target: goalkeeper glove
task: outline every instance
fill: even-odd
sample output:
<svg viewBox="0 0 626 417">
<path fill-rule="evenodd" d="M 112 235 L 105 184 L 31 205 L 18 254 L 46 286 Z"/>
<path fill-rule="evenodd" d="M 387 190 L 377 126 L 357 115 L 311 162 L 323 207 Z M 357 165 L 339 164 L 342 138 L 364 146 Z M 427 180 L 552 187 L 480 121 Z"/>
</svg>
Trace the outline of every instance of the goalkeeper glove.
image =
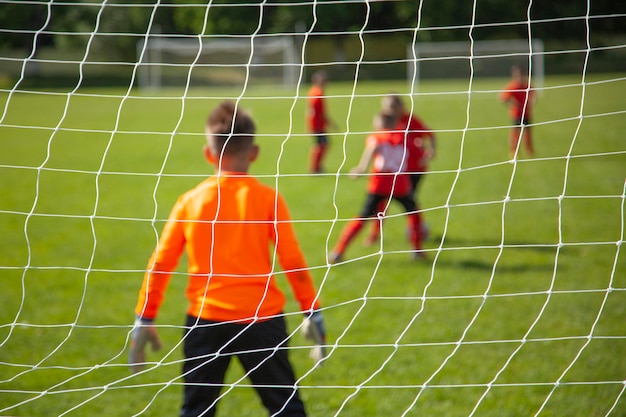
<svg viewBox="0 0 626 417">
<path fill-rule="evenodd" d="M 313 342 L 314 346 L 311 350 L 310 355 L 311 358 L 318 362 L 322 360 L 326 357 L 326 334 L 323 317 L 321 311 L 317 310 L 305 318 L 301 329 L 303 337 Z"/>
<path fill-rule="evenodd" d="M 145 348 L 148 343 L 150 343 L 153 351 L 158 351 L 162 346 L 161 341 L 152 320 L 138 317 L 135 322 L 132 335 L 129 356 L 129 364 L 133 373 L 137 373 L 143 369 L 145 362 Z"/>
</svg>

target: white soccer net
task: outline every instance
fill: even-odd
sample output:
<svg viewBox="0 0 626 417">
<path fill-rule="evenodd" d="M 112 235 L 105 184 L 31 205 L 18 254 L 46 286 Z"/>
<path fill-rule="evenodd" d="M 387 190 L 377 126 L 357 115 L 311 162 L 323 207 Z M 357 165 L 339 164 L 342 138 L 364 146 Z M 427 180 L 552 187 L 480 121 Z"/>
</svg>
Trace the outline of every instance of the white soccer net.
<svg viewBox="0 0 626 417">
<path fill-rule="evenodd" d="M 0 0 L 0 227 L 0 416 L 177 416 L 181 405 L 186 264 L 182 258 L 155 323 L 163 341 L 163 350 L 148 353 L 145 371 L 131 375 L 127 361 L 138 291 L 152 251 L 175 199 L 212 173 L 202 157 L 207 112 L 224 99 L 234 100 L 256 119 L 261 152 L 251 172 L 281 192 L 289 206 L 299 240 L 319 290 L 326 325 L 328 358 L 320 365 L 309 358 L 310 343 L 300 335 L 302 317 L 282 274 L 276 276 L 287 297 L 288 351 L 308 416 L 626 416 L 626 263 L 623 244 L 626 227 L 626 87 L 624 27 L 626 12 L 618 1 L 595 13 L 590 1 L 557 14 L 532 1 L 503 7 L 493 21 L 480 20 L 494 2 L 474 0 L 463 18 L 458 2 L 334 1 L 28 1 Z M 417 192 L 419 207 L 430 232 L 424 246 L 429 261 L 413 261 L 406 237 L 406 214 L 392 202 L 386 213 L 380 240 L 368 247 L 361 244 L 372 226 L 369 222 L 338 264 L 329 264 L 328 255 L 345 225 L 359 213 L 366 195 L 366 178 L 351 180 L 348 170 L 357 164 L 383 96 L 399 93 L 410 113 L 418 115 L 437 135 L 436 152 Z M 530 123 L 535 147 L 534 156 L 526 156 L 523 140 L 512 157 L 508 141 L 515 126 L 499 96 L 508 79 L 510 65 L 520 59 L 530 67 L 530 83 L 538 98 Z M 327 109 L 337 125 L 329 132 L 330 145 L 321 174 L 309 174 L 309 153 L 313 140 L 305 125 L 306 99 L 312 73 L 320 68 L 331 74 L 325 93 Z M 265 411 L 242 367 L 233 359 L 222 388 L 217 416 L 263 415 Z M 268 30 L 294 13 L 293 24 L 276 34 Z M 540 35 L 554 26 L 572 35 L 551 39 Z M 181 25 L 177 34 L 156 28 L 158 22 Z M 512 18 L 498 17 L 515 6 L 522 8 Z M 385 16 L 409 23 L 384 26 Z M 213 34 L 230 27 L 233 35 Z"/>
</svg>

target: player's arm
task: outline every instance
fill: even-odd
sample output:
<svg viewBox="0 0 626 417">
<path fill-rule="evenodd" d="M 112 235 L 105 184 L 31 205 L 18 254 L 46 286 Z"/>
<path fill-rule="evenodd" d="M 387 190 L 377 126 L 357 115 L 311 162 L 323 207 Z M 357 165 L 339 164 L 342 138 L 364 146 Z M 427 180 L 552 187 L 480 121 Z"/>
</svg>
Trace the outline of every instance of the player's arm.
<svg viewBox="0 0 626 417">
<path fill-rule="evenodd" d="M 335 121 L 328 115 L 325 109 L 324 108 L 324 113 L 325 125 L 335 130 L 335 131 L 339 131 L 339 127 Z"/>
<path fill-rule="evenodd" d="M 176 218 L 176 211 L 175 209 L 164 227 L 158 243 L 149 261 L 140 292 L 138 302 L 135 309 L 136 316 L 143 319 L 153 320 L 157 317 L 158 310 L 163 300 L 172 272 L 176 268 L 179 259 L 184 249 L 185 241 L 182 223 Z"/>
<path fill-rule="evenodd" d="M 277 203 L 276 224 L 274 241 L 280 265 L 286 276 L 296 299 L 298 301 L 303 312 L 309 314 L 320 307 L 313 280 L 296 236 L 289 211 L 285 202 L 281 195 L 277 193 Z"/>
<path fill-rule="evenodd" d="M 356 178 L 360 175 L 364 174 L 367 170 L 369 166 L 378 145 L 373 139 L 367 138 L 366 145 L 364 149 L 359 162 L 358 165 L 351 169 L 350 172 L 352 178 Z"/>
<path fill-rule="evenodd" d="M 531 85 L 529 92 L 529 99 L 528 97 L 529 102 L 529 106 L 534 107 L 535 103 L 536 105 L 537 95 Z"/>
<path fill-rule="evenodd" d="M 513 99 L 513 97 L 510 85 L 508 83 L 500 93 L 499 96 L 500 101 L 507 105 L 509 105 Z"/>
<path fill-rule="evenodd" d="M 161 349 L 161 342 L 157 330 L 153 323 L 167 288 L 172 272 L 176 267 L 179 258 L 184 248 L 184 236 L 181 223 L 176 220 L 179 210 L 176 206 L 164 228 L 158 244 L 149 262 L 143 281 L 135 311 L 136 318 L 131 337 L 131 345 L 129 353 L 129 364 L 133 373 L 140 371 L 146 362 L 146 346 L 150 345 L 153 351 Z"/>
<path fill-rule="evenodd" d="M 333 129 L 338 132 L 338 126 L 332 118 L 328 114 L 326 106 L 323 98 L 319 97 L 316 104 L 315 111 L 318 116 L 321 120 L 321 123 L 326 131 L 329 127 Z"/>
<path fill-rule="evenodd" d="M 429 160 L 434 158 L 436 154 L 437 142 L 436 136 L 432 129 L 431 130 L 428 126 L 427 129 L 427 135 L 429 147 L 428 148 L 427 157 Z"/>
<path fill-rule="evenodd" d="M 436 151 L 436 136 L 432 129 L 427 125 L 420 121 L 421 124 L 420 129 L 423 133 L 425 148 L 424 157 L 429 160 L 435 157 Z"/>
<path fill-rule="evenodd" d="M 285 272 L 288 281 L 305 317 L 302 326 L 302 332 L 305 338 L 311 341 L 313 345 L 310 356 L 317 362 L 326 357 L 326 332 L 320 304 L 314 285 L 313 279 L 310 273 L 296 237 L 287 206 L 282 197 L 278 195 L 277 210 L 277 235 L 275 242 L 281 267 Z"/>
</svg>

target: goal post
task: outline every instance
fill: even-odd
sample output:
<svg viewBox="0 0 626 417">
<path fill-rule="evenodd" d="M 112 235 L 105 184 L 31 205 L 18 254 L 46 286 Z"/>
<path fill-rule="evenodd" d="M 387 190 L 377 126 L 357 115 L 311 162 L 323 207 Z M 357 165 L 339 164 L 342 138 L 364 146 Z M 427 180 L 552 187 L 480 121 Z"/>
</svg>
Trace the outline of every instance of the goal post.
<svg viewBox="0 0 626 417">
<path fill-rule="evenodd" d="M 156 35 L 149 37 L 147 42 L 143 39 L 137 42 L 138 72 L 138 86 L 143 89 L 156 89 L 188 80 L 192 86 L 215 85 L 232 85 L 246 81 L 252 84 L 260 83 L 292 87 L 296 85 L 301 61 L 297 51 L 296 41 L 289 35 L 259 36 L 252 40 L 248 37 L 169 37 Z"/>
<path fill-rule="evenodd" d="M 544 62 L 544 48 L 543 41 L 539 39 L 512 39 L 508 40 L 499 40 L 444 42 L 421 42 L 408 45 L 407 50 L 407 69 L 408 81 L 416 90 L 423 79 L 481 78 L 510 77 L 510 67 L 516 64 L 531 71 L 530 77 L 533 85 L 539 89 L 543 88 L 545 75 Z"/>
</svg>

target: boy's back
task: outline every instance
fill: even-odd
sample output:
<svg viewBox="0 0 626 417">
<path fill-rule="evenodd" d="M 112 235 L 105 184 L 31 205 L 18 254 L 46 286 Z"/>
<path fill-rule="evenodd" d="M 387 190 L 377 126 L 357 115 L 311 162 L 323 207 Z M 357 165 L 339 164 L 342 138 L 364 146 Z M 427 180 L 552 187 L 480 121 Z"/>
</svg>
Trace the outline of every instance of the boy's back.
<svg viewBox="0 0 626 417">
<path fill-rule="evenodd" d="M 284 269 L 301 268 L 305 263 L 292 229 L 286 222 L 290 219 L 288 210 L 281 196 L 248 174 L 228 174 L 218 177 L 211 177 L 179 198 L 163 231 L 161 242 L 171 247 L 161 247 L 153 259 L 155 271 L 170 270 L 174 267 L 181 249 L 185 244 L 188 257 L 188 270 L 192 277 L 187 288 L 187 296 L 190 301 L 188 314 L 218 321 L 241 320 L 251 321 L 256 317 L 266 317 L 280 313 L 285 300 L 272 277 L 273 268 L 269 245 L 275 241 L 276 231 L 280 238 L 275 245 Z M 314 295 L 307 287 L 299 288 L 298 293 L 313 302 Z M 150 307 L 155 304 L 148 303 L 144 314 L 151 315 Z M 143 307 L 145 300 L 142 296 L 137 305 Z M 154 286 L 162 285 L 157 281 Z"/>
</svg>

